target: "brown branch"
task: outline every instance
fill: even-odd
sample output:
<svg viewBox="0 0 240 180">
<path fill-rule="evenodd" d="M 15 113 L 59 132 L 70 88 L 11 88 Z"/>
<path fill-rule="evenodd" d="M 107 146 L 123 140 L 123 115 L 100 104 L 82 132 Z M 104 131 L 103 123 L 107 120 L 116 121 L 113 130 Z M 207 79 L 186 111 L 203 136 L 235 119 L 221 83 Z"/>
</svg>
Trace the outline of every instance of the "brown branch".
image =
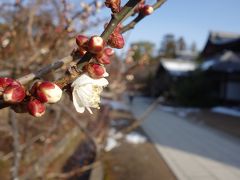
<svg viewBox="0 0 240 180">
<path fill-rule="evenodd" d="M 18 121 L 17 122 L 15 111 L 14 113 L 11 109 L 9 112 L 9 118 L 12 130 L 13 142 L 13 150 L 14 148 L 13 157 L 14 157 L 13 162 L 11 173 L 12 175 L 12 179 L 18 179 L 19 174 L 19 168 L 21 156 L 20 147 L 19 138 Z"/>
<path fill-rule="evenodd" d="M 128 24 L 122 28 L 121 32 L 123 33 L 134 28 L 136 24 L 140 22 L 140 21 L 146 17 L 147 16 L 142 15 L 144 14 L 139 13 L 137 17 L 132 21 Z M 161 7 L 161 5 L 165 3 L 167 1 L 165 0 L 159 0 L 153 5 L 152 6 L 155 12 L 156 8 L 157 9 Z"/>
<path fill-rule="evenodd" d="M 72 61 L 78 59 L 75 57 L 74 59 L 74 56 L 68 56 L 64 57 L 64 58 L 52 63 L 52 64 L 46 66 L 37 71 L 21 77 L 17 79 L 21 84 L 26 84 L 32 80 L 38 78 L 39 78 L 45 74 L 49 73 L 49 72 L 60 68 L 64 65 L 70 63 Z"/>
<path fill-rule="evenodd" d="M 53 132 L 54 131 L 56 130 L 59 125 L 59 123 L 61 119 L 61 111 L 60 109 L 56 109 L 55 112 L 56 112 L 56 116 L 55 117 L 53 126 L 50 127 L 47 132 L 44 132 L 40 133 L 33 137 L 24 144 L 18 146 L 20 146 L 19 148 L 19 152 L 21 153 L 31 146 L 32 145 L 41 138 L 44 137 L 45 137 L 45 139 L 50 136 Z M 1 158 L 4 162 L 5 161 L 13 157 L 14 156 L 14 152 L 11 152 L 7 153 L 8 154 L 2 156 Z"/>
</svg>

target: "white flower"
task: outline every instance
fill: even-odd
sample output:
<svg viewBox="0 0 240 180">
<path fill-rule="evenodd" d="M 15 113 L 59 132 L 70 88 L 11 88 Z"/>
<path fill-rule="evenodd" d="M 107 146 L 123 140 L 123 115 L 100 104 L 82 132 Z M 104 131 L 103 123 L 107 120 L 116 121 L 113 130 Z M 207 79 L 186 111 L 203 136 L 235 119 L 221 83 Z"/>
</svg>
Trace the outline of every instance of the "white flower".
<svg viewBox="0 0 240 180">
<path fill-rule="evenodd" d="M 73 103 L 77 112 L 82 113 L 85 111 L 85 108 L 92 114 L 90 107 L 93 108 L 98 108 L 99 110 L 100 96 L 101 91 L 102 93 L 103 87 L 104 87 L 108 85 L 108 83 L 107 79 L 103 78 L 97 79 L 93 79 L 86 74 L 83 74 L 74 81 L 71 86 L 73 89 L 72 93 L 73 99 Z"/>
</svg>

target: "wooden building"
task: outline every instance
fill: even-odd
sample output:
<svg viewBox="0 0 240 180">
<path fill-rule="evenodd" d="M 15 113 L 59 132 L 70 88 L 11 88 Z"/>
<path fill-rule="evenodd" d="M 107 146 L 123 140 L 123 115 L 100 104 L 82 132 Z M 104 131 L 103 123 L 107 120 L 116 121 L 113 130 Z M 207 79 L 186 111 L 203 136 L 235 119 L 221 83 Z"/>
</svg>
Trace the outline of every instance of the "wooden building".
<svg viewBox="0 0 240 180">
<path fill-rule="evenodd" d="M 214 96 L 220 100 L 224 103 L 240 103 L 240 34 L 223 33 L 215 32 L 210 32 L 207 42 L 203 50 L 200 55 L 203 60 L 201 67 L 201 69 L 210 75 L 208 76 L 216 86 Z"/>
</svg>

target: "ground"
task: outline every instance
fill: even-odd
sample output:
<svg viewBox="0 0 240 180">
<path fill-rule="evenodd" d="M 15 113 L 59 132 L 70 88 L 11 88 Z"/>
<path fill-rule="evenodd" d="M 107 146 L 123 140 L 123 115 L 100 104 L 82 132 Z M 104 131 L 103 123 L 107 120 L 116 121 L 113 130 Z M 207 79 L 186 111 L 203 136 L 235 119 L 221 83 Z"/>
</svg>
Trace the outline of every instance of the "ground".
<svg viewBox="0 0 240 180">
<path fill-rule="evenodd" d="M 175 180 L 175 177 L 155 148 L 150 141 L 145 143 L 136 145 L 134 144 L 124 143 L 120 146 L 114 149 L 110 152 L 104 155 L 105 175 L 105 180 L 157 180 L 161 179 L 166 180 Z"/>
<path fill-rule="evenodd" d="M 146 134 L 142 128 L 137 128 L 134 132 L 146 139 L 146 141 L 141 143 L 140 142 L 135 144 L 127 142 L 125 137 L 121 141 L 120 146 L 117 147 L 108 152 L 104 153 L 103 158 L 104 170 L 105 180 L 157 180 L 161 179 L 166 180 L 174 180 L 176 179 L 174 175 L 169 168 L 161 156 L 157 151 L 155 147 Z M 112 111 L 111 115 L 112 121 L 112 128 L 120 130 L 127 126 L 135 121 L 131 112 L 121 111 Z"/>
<path fill-rule="evenodd" d="M 163 111 L 163 108 L 160 104 L 155 110 L 150 113 L 146 120 L 142 125 L 142 127 L 154 143 L 155 146 L 168 165 L 179 180 L 208 180 L 240 180 L 240 159 L 239 155 L 240 149 L 240 142 L 239 138 L 234 138 L 219 131 L 202 124 L 203 123 L 194 123 L 188 120 L 185 112 L 178 115 L 175 113 Z M 151 104 L 151 100 L 144 98 L 136 98 L 131 109 L 137 117 Z"/>
<path fill-rule="evenodd" d="M 240 136 L 240 124 L 239 117 L 222 114 L 209 111 L 210 110 L 203 110 L 203 111 L 192 113 L 187 117 L 190 121 L 197 123 L 201 123 L 209 126 L 213 128 L 221 131 L 231 135 L 235 136 L 239 138 Z"/>
</svg>

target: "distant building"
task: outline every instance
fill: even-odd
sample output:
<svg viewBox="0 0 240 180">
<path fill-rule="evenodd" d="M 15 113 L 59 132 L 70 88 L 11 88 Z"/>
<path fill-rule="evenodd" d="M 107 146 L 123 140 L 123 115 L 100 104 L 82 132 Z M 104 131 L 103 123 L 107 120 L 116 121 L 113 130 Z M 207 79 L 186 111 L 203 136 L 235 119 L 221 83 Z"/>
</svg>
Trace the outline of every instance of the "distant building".
<svg viewBox="0 0 240 180">
<path fill-rule="evenodd" d="M 159 60 L 159 64 L 155 74 L 154 81 L 153 79 L 151 90 L 151 95 L 153 96 L 157 96 L 162 95 L 167 91 L 169 91 L 172 85 L 173 84 L 178 81 L 191 75 L 191 72 L 195 71 L 197 69 L 198 65 L 196 61 L 195 61 L 197 56 L 197 52 L 190 51 L 186 50 L 182 50 L 182 51 L 178 50 L 177 52 L 176 50 L 176 58 L 168 58 L 160 57 Z"/>
<path fill-rule="evenodd" d="M 200 68 L 204 71 L 209 74 L 209 78 L 211 78 L 213 82 L 218 86 L 215 89 L 215 96 L 223 102 L 228 102 L 233 103 L 240 102 L 240 34 L 227 33 L 217 32 L 210 32 L 207 42 L 203 50 L 199 56 L 204 60 Z"/>
<path fill-rule="evenodd" d="M 240 53 L 240 34 L 229 33 L 219 32 L 210 32 L 207 42 L 202 52 L 201 53 L 201 57 L 207 60 L 214 57 L 220 56 L 226 51 L 232 51 L 236 53 Z"/>
</svg>

